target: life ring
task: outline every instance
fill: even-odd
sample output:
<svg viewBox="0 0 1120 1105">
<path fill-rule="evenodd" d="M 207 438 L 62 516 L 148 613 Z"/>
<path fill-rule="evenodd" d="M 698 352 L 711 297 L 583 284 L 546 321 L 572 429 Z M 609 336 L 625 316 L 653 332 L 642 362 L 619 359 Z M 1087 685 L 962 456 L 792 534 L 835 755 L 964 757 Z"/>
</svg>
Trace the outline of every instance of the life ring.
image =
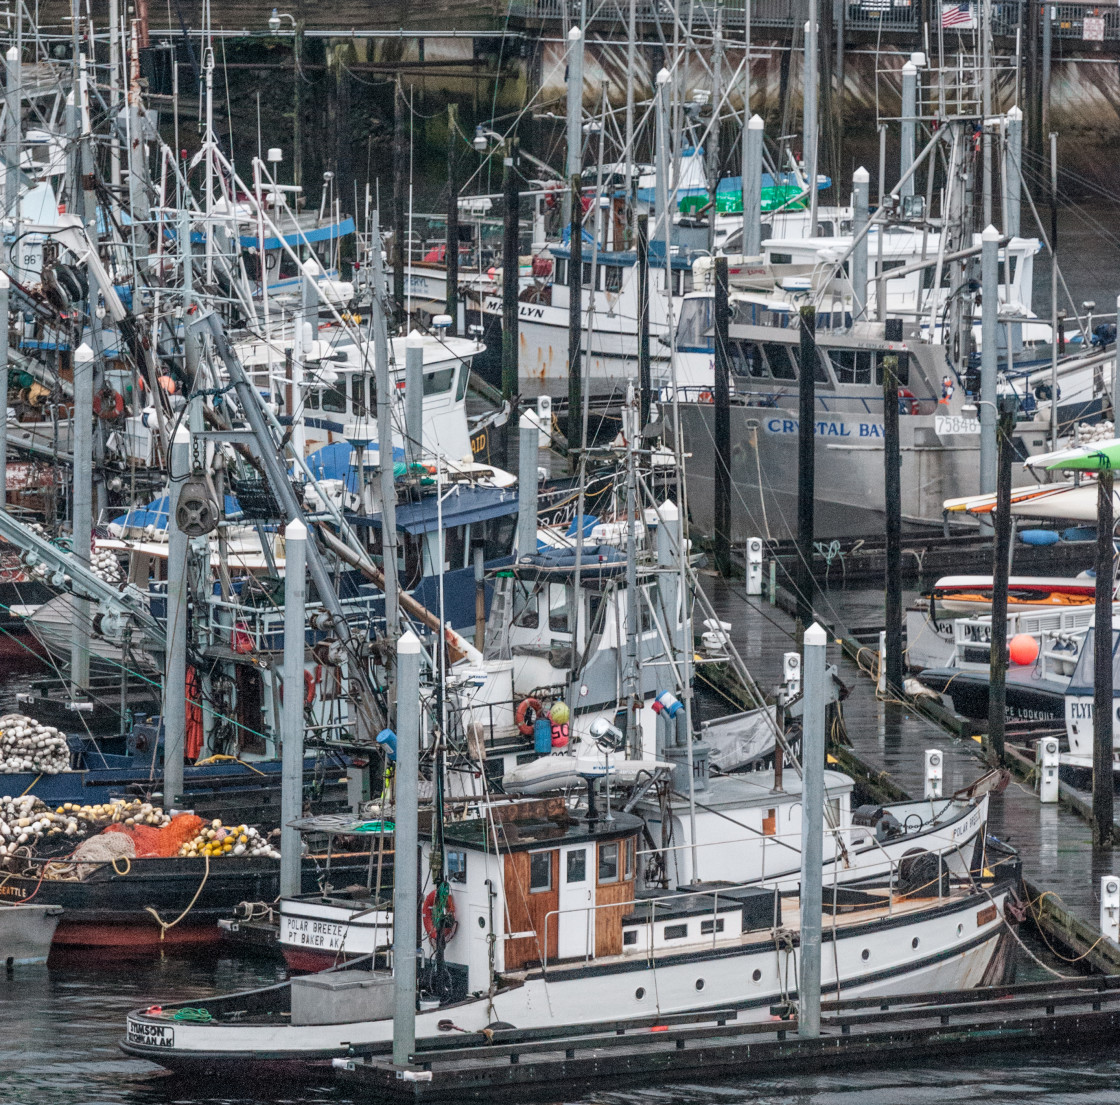
<svg viewBox="0 0 1120 1105">
<path fill-rule="evenodd" d="M 304 671 L 304 682 L 305 686 L 304 701 L 304 705 L 308 707 L 312 705 L 315 697 L 315 689 L 319 679 L 321 667 L 317 665 L 316 670 L 314 674 L 306 669 Z"/>
<path fill-rule="evenodd" d="M 104 420 L 109 421 L 118 418 L 124 411 L 124 400 L 120 394 L 110 388 L 105 388 L 94 395 L 93 402 L 93 411 L 95 415 Z"/>
<path fill-rule="evenodd" d="M 698 397 L 700 402 L 708 403 L 713 402 L 713 395 L 711 391 L 705 390 L 701 390 Z"/>
<path fill-rule="evenodd" d="M 422 924 L 429 941 L 435 943 L 437 936 L 437 930 L 434 914 L 437 897 L 437 891 L 433 890 L 425 897 L 422 908 Z M 453 938 L 458 926 L 455 916 L 454 899 L 448 894 L 444 913 L 441 922 L 443 940 L 445 944 Z"/>
<path fill-rule="evenodd" d="M 906 388 L 898 388 L 899 407 L 900 413 L 905 414 L 916 415 L 920 413 L 919 402 L 912 392 Z"/>
<path fill-rule="evenodd" d="M 521 733 L 528 736 L 533 734 L 533 722 L 543 714 L 543 706 L 539 699 L 530 697 L 521 701 L 516 710 L 516 722 Z"/>
</svg>

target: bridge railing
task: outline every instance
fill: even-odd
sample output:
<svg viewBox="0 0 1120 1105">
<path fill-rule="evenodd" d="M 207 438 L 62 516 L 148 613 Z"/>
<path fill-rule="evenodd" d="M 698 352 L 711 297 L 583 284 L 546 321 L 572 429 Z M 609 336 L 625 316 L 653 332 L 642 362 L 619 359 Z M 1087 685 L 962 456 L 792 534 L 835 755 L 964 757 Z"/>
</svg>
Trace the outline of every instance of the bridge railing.
<svg viewBox="0 0 1120 1105">
<path fill-rule="evenodd" d="M 921 29 L 919 0 L 834 0 L 834 19 L 842 16 L 849 31 L 872 31 L 891 36 L 908 37 L 918 36 Z M 1094 35 L 1099 32 L 1103 41 L 1120 41 L 1120 7 L 1085 3 L 1063 3 L 1043 8 L 1053 14 L 1051 32 L 1056 39 L 1094 41 Z M 722 20 L 726 32 L 745 26 L 745 5 L 749 2 L 752 28 L 791 30 L 803 26 L 807 7 L 805 0 L 726 0 L 722 5 Z M 569 22 L 579 21 L 580 0 L 513 0 L 509 11 L 516 18 L 562 21 L 566 12 Z M 992 6 L 993 31 L 996 37 L 1014 39 L 1021 25 L 1026 33 L 1026 0 L 997 0 Z M 971 32 L 981 19 L 981 1 L 973 0 L 967 13 L 961 4 L 951 4 L 944 0 L 925 0 L 936 20 L 936 12 L 957 9 L 964 19 L 946 26 L 946 35 Z M 621 33 L 629 22 L 629 0 L 617 0 L 600 6 L 590 26 L 602 31 L 609 26 Z M 637 0 L 636 17 L 639 25 L 668 24 L 673 20 L 672 5 L 665 0 Z M 717 4 L 712 0 L 697 0 L 692 10 L 692 31 L 702 40 L 709 37 L 716 20 Z"/>
</svg>

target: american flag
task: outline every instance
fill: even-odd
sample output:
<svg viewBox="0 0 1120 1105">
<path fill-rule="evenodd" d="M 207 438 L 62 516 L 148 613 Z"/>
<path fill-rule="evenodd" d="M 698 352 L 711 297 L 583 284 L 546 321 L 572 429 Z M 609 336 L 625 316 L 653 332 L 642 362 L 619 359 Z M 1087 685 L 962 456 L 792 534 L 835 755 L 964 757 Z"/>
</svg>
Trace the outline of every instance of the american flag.
<svg viewBox="0 0 1120 1105">
<path fill-rule="evenodd" d="M 971 4 L 967 2 L 956 4 L 942 4 L 941 27 L 956 27 L 973 28 L 975 24 Z"/>
</svg>

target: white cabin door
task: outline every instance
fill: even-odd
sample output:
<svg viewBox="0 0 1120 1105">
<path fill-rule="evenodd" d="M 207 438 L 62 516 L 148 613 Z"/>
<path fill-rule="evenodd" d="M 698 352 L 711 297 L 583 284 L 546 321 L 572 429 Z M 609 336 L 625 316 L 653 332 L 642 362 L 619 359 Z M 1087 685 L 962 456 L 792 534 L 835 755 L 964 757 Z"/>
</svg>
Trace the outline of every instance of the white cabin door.
<svg viewBox="0 0 1120 1105">
<path fill-rule="evenodd" d="M 489 922 L 487 906 L 471 904 L 468 910 L 469 917 L 468 926 L 469 932 L 468 951 L 468 992 L 487 991 L 490 985 L 489 938 Z"/>
<path fill-rule="evenodd" d="M 558 959 L 593 956 L 595 944 L 594 880 L 595 870 L 593 845 L 588 843 L 561 848 L 559 876 Z"/>
</svg>

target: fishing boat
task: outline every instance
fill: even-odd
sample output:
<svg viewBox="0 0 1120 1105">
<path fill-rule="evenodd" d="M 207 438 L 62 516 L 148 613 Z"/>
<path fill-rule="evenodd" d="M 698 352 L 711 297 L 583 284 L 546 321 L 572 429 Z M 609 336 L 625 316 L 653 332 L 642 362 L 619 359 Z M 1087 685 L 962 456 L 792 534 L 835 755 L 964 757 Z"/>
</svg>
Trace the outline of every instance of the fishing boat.
<svg viewBox="0 0 1120 1105">
<path fill-rule="evenodd" d="M 437 1037 L 449 1023 L 462 1031 L 479 1031 L 499 1022 L 523 1029 L 579 1020 L 591 1002 L 600 1016 L 621 1021 L 650 1014 L 735 1008 L 751 1019 L 767 1019 L 773 1006 L 796 1001 L 799 915 L 797 893 L 714 880 L 652 895 L 636 891 L 643 821 L 629 813 L 581 816 L 564 813 L 498 822 L 483 818 L 447 824 L 442 837 L 458 879 L 449 882 L 449 912 L 454 920 L 438 963 L 425 959 L 424 971 L 440 1004 L 416 1014 L 417 1037 Z M 393 976 L 362 968 L 307 976 L 258 991 L 134 1010 L 128 1016 L 121 1050 L 184 1074 L 252 1077 L 260 1067 L 300 1067 L 348 1055 L 388 1051 L 392 1040 Z M 970 988 L 990 979 L 1005 932 L 1010 881 L 957 888 L 936 877 L 916 894 L 839 888 L 826 890 L 822 992 L 850 996 L 895 994 L 913 990 Z M 421 870 L 427 870 L 431 840 L 422 845 Z"/>
</svg>

